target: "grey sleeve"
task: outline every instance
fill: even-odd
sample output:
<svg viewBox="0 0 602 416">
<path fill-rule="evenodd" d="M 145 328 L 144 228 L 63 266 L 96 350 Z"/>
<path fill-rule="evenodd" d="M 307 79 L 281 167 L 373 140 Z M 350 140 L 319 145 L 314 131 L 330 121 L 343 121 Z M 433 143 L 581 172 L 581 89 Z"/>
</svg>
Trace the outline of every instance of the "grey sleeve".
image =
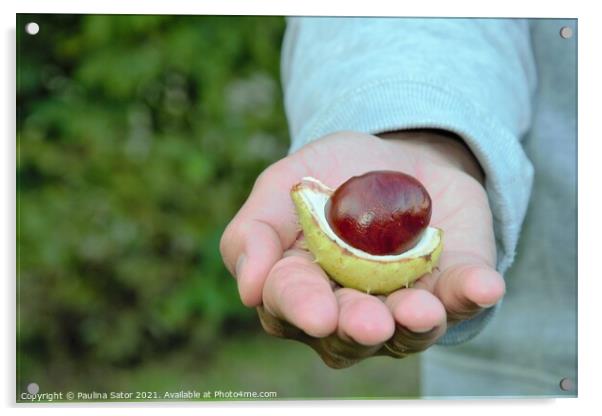
<svg viewBox="0 0 602 416">
<path fill-rule="evenodd" d="M 335 131 L 352 130 L 374 134 L 383 132 L 413 128 L 436 128 L 451 131 L 462 137 L 479 161 L 486 174 L 486 188 L 493 215 L 498 258 L 497 269 L 503 274 L 512 263 L 519 235 L 531 192 L 533 169 L 521 146 L 521 139 L 530 126 L 532 109 L 531 104 L 536 85 L 535 63 L 531 49 L 528 21 L 516 19 L 321 18 L 302 18 L 289 18 L 282 51 L 282 79 L 285 97 L 285 107 L 292 139 L 291 153 L 311 141 Z M 495 311 L 495 307 L 486 310 L 478 316 L 454 327 L 440 340 L 439 344 L 457 344 L 472 338 L 482 329 Z"/>
</svg>

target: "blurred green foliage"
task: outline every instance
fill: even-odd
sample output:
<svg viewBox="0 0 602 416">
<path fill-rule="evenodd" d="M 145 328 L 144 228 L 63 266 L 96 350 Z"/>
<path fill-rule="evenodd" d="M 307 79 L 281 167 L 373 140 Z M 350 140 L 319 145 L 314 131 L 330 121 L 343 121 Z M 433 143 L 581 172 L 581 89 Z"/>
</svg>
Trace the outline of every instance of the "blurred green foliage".
<svg viewBox="0 0 602 416">
<path fill-rule="evenodd" d="M 248 327 L 257 328 L 255 313 L 241 306 L 234 281 L 223 267 L 217 245 L 224 227 L 241 205 L 260 171 L 286 153 L 288 141 L 279 80 L 279 53 L 285 20 L 277 17 L 50 15 L 19 15 L 17 24 L 18 234 L 18 365 L 21 378 L 54 370 L 55 379 L 89 367 L 134 368 L 177 349 L 210 351 L 220 337 Z M 40 34 L 31 37 L 21 30 L 29 20 L 40 23 Z"/>
</svg>

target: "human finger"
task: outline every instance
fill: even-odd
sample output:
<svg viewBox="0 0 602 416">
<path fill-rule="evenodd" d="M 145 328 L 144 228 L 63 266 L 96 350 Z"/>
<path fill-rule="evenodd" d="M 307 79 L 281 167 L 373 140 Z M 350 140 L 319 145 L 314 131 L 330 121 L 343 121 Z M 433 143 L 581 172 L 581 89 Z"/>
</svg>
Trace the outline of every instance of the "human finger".
<svg viewBox="0 0 602 416">
<path fill-rule="evenodd" d="M 408 288 L 399 290 L 388 296 L 385 302 L 389 308 L 396 322 L 396 329 L 394 335 L 385 345 L 387 351 L 391 356 L 403 357 L 409 354 L 425 350 L 446 332 L 446 312 L 440 301 L 431 293 L 422 289 Z"/>
<path fill-rule="evenodd" d="M 226 267 L 236 278 L 241 298 L 244 304 L 251 307 L 261 304 L 263 284 L 269 272 L 282 255 L 295 241 L 299 233 L 294 207 L 290 197 L 290 189 L 297 176 L 287 166 L 291 165 L 284 159 L 263 172 L 257 180 L 247 200 L 225 230 L 220 241 L 220 251 Z"/>
<path fill-rule="evenodd" d="M 319 338 L 332 334 L 336 330 L 338 322 L 338 304 L 328 278 L 322 269 L 312 260 L 311 256 L 301 250 L 291 250 L 294 254 L 286 256 L 277 262 L 270 272 L 265 282 L 263 293 L 263 304 L 267 311 L 273 315 L 288 322 L 304 331 L 308 335 Z"/>
</svg>

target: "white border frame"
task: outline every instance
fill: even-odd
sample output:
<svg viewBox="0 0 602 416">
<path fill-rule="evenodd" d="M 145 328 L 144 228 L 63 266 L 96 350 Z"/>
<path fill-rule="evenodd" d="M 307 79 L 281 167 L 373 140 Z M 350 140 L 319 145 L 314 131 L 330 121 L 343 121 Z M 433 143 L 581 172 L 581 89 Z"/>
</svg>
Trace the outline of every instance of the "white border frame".
<svg viewBox="0 0 602 416">
<path fill-rule="evenodd" d="M 404 412 L 472 415 L 495 414 L 505 415 L 509 412 L 527 410 L 532 414 L 562 414 L 586 411 L 596 403 L 601 344 L 596 329 L 601 325 L 594 319 L 600 315 L 600 272 L 597 263 L 602 207 L 594 189 L 600 189 L 599 176 L 602 137 L 597 121 L 601 105 L 599 41 L 602 37 L 598 15 L 594 9 L 595 2 L 576 1 L 530 2 L 509 0 L 494 3 L 458 0 L 451 2 L 396 2 L 377 0 L 353 4 L 343 0 L 331 1 L 308 0 L 301 2 L 246 0 L 147 0 L 143 2 L 125 2 L 121 0 L 86 1 L 68 0 L 21 0 L 16 4 L 2 4 L 3 37 L 2 48 L 2 75 L 0 79 L 0 90 L 6 95 L 1 102 L 1 124 L 5 129 L 1 191 L 3 196 L 1 229 L 11 231 L 3 233 L 1 263 L 4 267 L 4 318 L 2 322 L 3 341 L 0 345 L 4 373 L 1 379 L 2 405 L 9 408 L 8 413 L 28 414 L 35 411 L 59 415 L 84 413 L 94 415 L 124 409 L 134 414 L 163 415 L 167 407 L 195 415 L 219 409 L 227 414 L 239 414 L 243 408 L 249 413 L 262 415 L 287 413 L 304 414 L 317 406 L 331 412 L 336 407 L 344 407 L 346 413 L 365 413 L 368 407 L 378 406 L 381 411 L 390 411 L 390 406 L 403 407 Z M 415 16 L 522 17 L 575 17 L 579 19 L 579 198 L 579 259 L 579 399 L 565 399 L 386 401 L 343 401 L 235 403 L 103 404 L 46 405 L 42 406 L 15 405 L 15 189 L 15 35 L 16 13 L 213 14 L 302 15 L 326 15 L 371 16 L 390 15 Z"/>
</svg>

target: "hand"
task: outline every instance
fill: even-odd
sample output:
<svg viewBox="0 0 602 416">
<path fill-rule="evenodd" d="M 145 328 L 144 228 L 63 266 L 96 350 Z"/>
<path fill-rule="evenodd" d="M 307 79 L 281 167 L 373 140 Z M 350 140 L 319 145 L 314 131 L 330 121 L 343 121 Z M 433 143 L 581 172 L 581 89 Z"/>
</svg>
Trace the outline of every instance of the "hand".
<svg viewBox="0 0 602 416">
<path fill-rule="evenodd" d="M 500 300 L 505 290 L 503 278 L 495 270 L 496 255 L 491 213 L 482 183 L 483 175 L 477 162 L 462 142 L 448 134 L 432 131 L 403 131 L 378 137 L 354 132 L 340 132 L 315 141 L 272 165 L 259 176 L 246 202 L 225 230 L 220 247 L 225 264 L 236 278 L 242 302 L 249 307 L 256 307 L 264 329 L 272 335 L 299 340 L 313 347 L 330 367 L 345 368 L 371 355 L 387 355 L 400 358 L 426 349 L 445 333 L 448 326 L 472 317 Z M 433 205 L 431 225 L 444 230 L 444 247 L 438 269 L 416 281 L 412 288 L 401 289 L 386 296 L 372 296 L 353 289 L 337 287 L 313 260 L 311 254 L 301 249 L 299 243 L 302 238 L 290 194 L 290 188 L 304 176 L 314 176 L 334 189 L 351 177 L 373 170 L 398 170 L 412 175 L 422 182 L 431 196 Z"/>
</svg>

